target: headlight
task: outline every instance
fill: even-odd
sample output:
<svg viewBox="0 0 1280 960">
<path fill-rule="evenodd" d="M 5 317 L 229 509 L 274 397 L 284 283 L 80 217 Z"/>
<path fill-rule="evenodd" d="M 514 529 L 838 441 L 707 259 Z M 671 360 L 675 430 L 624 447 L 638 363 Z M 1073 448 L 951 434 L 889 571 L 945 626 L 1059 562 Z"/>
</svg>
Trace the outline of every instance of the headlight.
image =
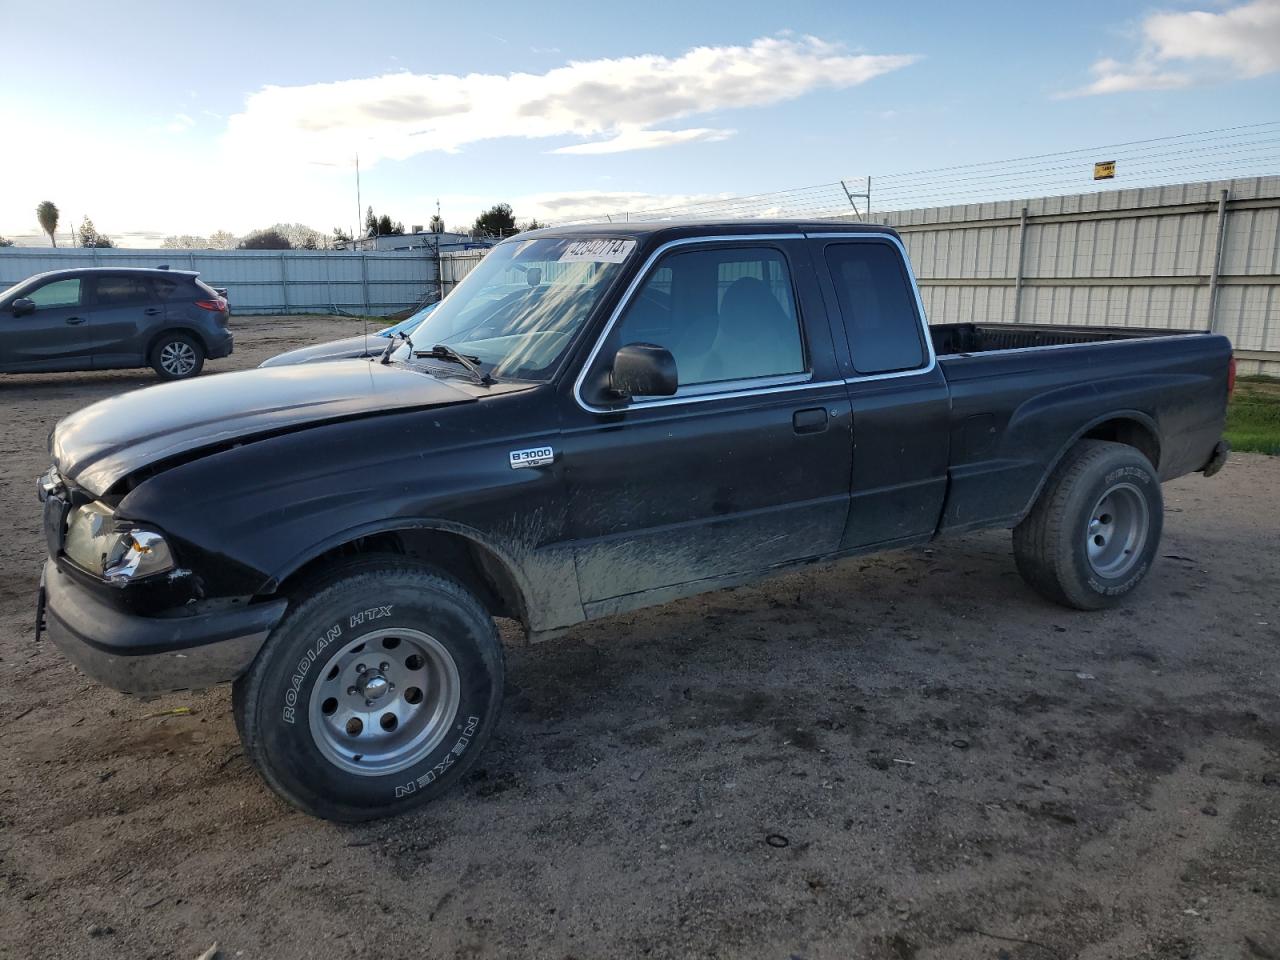
<svg viewBox="0 0 1280 960">
<path fill-rule="evenodd" d="M 174 563 L 168 544 L 160 533 L 136 527 L 126 521 L 119 520 L 107 505 L 95 502 L 76 509 L 71 515 L 63 548 L 67 558 L 86 571 L 112 581 L 130 581 L 173 569 Z"/>
</svg>

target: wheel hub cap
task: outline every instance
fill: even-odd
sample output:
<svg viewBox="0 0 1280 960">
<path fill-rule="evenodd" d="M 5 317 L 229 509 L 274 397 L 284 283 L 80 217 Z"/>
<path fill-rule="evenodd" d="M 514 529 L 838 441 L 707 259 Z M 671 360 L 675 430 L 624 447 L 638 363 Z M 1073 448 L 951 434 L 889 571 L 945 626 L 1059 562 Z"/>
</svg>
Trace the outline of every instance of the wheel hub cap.
<svg viewBox="0 0 1280 960">
<path fill-rule="evenodd" d="M 161 364 L 170 374 L 181 375 L 188 373 L 195 367 L 195 353 L 188 344 L 176 341 L 165 345 L 161 352 Z"/>
<path fill-rule="evenodd" d="M 461 685 L 458 669 L 449 651 L 436 638 L 417 630 L 390 628 L 366 633 L 349 641 L 323 664 L 309 700 L 308 717 L 312 739 L 325 758 L 345 771 L 367 776 L 382 776 L 410 767 L 434 750 L 448 734 L 458 713 Z"/>
<path fill-rule="evenodd" d="M 361 683 L 362 695 L 368 700 L 376 700 L 387 694 L 389 687 L 389 681 L 380 674 L 367 673 Z"/>
<path fill-rule="evenodd" d="M 1150 525 L 1150 517 L 1146 499 L 1138 488 L 1128 482 L 1118 484 L 1108 489 L 1097 502 L 1090 513 L 1085 532 L 1086 555 L 1093 571 L 1102 577 L 1115 578 L 1125 575 L 1139 560 L 1146 542 Z"/>
</svg>

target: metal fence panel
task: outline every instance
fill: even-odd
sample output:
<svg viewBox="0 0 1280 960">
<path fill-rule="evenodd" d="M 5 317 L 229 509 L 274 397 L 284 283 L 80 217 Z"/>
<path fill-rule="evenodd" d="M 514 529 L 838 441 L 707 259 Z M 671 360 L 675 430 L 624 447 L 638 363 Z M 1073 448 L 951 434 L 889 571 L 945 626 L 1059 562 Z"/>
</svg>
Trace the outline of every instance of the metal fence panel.
<svg viewBox="0 0 1280 960">
<path fill-rule="evenodd" d="M 165 263 L 174 269 L 199 271 L 204 282 L 227 289 L 234 314 L 262 314 L 333 312 L 380 315 L 398 312 L 437 298 L 441 290 L 434 251 L 279 251 L 151 250 L 11 247 L 0 249 L 0 289 L 40 272 L 83 266 L 155 267 Z"/>
<path fill-rule="evenodd" d="M 1280 177 L 1261 177 L 1034 199 L 896 211 L 883 215 L 883 222 L 900 230 L 918 275 L 930 322 L 1014 322 L 1131 327 L 1214 329 L 1232 338 L 1242 372 L 1280 373 Z"/>
</svg>

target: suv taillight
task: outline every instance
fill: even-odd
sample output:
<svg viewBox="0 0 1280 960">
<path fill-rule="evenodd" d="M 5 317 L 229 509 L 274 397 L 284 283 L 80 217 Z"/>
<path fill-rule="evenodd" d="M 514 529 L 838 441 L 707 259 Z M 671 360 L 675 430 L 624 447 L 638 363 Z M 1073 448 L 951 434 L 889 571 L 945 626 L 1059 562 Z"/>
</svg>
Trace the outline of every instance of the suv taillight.
<svg viewBox="0 0 1280 960">
<path fill-rule="evenodd" d="M 200 308 L 216 312 L 224 312 L 227 308 L 228 301 L 224 298 L 220 296 L 212 299 L 202 299 L 194 301 L 195 305 Z"/>
</svg>

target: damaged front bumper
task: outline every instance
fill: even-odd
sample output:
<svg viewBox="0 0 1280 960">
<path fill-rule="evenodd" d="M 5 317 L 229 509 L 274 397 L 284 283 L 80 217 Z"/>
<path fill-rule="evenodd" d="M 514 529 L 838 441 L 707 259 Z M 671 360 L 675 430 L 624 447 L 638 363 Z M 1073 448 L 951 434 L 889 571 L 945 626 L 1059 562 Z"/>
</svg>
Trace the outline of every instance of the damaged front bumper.
<svg viewBox="0 0 1280 960">
<path fill-rule="evenodd" d="M 48 559 L 42 572 L 37 609 L 37 636 L 43 629 L 66 657 L 89 676 L 110 687 L 130 694 L 147 695 L 207 687 L 235 679 L 249 667 L 273 627 L 282 619 L 288 602 L 284 599 L 185 615 L 180 608 L 173 616 L 142 616 L 122 611 L 89 591 Z"/>
</svg>

